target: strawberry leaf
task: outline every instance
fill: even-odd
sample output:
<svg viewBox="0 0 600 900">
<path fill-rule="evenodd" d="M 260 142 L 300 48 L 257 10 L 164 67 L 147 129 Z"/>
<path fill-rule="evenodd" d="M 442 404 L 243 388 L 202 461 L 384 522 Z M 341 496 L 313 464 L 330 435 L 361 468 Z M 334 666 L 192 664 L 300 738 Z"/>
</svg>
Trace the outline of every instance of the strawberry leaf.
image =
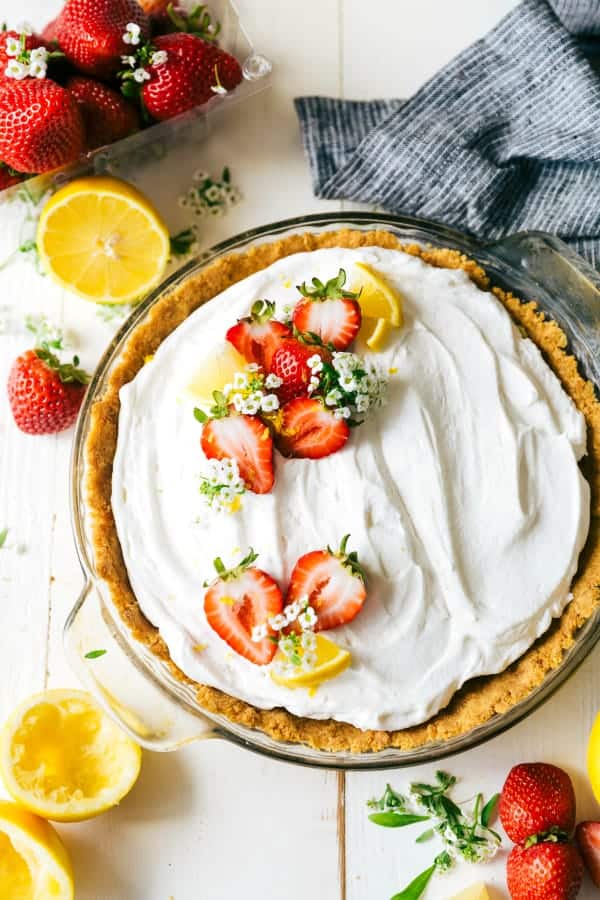
<svg viewBox="0 0 600 900">
<path fill-rule="evenodd" d="M 42 342 L 41 346 L 33 350 L 39 359 L 50 369 L 56 372 L 61 382 L 65 384 L 75 384 L 86 385 L 90 380 L 89 374 L 79 367 L 79 358 L 74 355 L 72 363 L 62 364 L 59 359 L 52 351 L 48 343 Z"/>
<path fill-rule="evenodd" d="M 435 863 L 418 875 L 408 884 L 406 888 L 392 897 L 391 900 L 418 900 L 423 894 L 432 877 L 436 871 L 437 867 Z"/>
<path fill-rule="evenodd" d="M 316 277 L 312 278 L 312 287 L 307 286 L 306 282 L 297 286 L 297 290 L 306 298 L 316 301 L 322 301 L 330 299 L 356 299 L 360 296 L 360 292 L 352 292 L 344 289 L 344 285 L 346 281 L 346 273 L 344 269 L 340 269 L 337 276 L 330 279 L 325 283 Z"/>
<path fill-rule="evenodd" d="M 425 816 L 413 814 L 405 814 L 392 811 L 384 812 L 370 814 L 368 818 L 374 823 L 383 827 L 389 827 L 393 828 L 402 827 L 429 820 L 429 816 Z"/>
</svg>

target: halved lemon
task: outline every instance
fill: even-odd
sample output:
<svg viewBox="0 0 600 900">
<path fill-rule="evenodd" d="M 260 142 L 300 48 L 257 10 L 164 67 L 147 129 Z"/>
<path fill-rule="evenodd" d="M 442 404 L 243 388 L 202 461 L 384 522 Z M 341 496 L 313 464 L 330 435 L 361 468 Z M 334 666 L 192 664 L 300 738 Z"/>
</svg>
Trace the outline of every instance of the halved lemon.
<svg viewBox="0 0 600 900">
<path fill-rule="evenodd" d="M 90 694 L 76 690 L 49 690 L 29 698 L 17 707 L 6 723 L 0 736 L 0 772 L 6 788 L 16 801 L 35 814 L 61 822 L 79 821 L 93 817 L 115 806 L 131 790 L 139 774 L 141 763 L 141 750 L 94 702 Z"/>
<path fill-rule="evenodd" d="M 7 900 L 36 900 L 40 898 L 47 900 L 73 900 L 74 891 L 72 867 L 66 850 L 57 833 L 49 823 L 12 802 L 0 800 L 0 895 Z"/>
<path fill-rule="evenodd" d="M 358 262 L 354 265 L 352 290 L 361 291 L 358 301 L 361 307 L 362 321 L 359 338 L 363 340 L 369 348 L 375 352 L 382 350 L 385 345 L 393 327 L 401 327 L 403 323 L 402 300 L 400 294 L 378 273 L 367 264 Z"/>
<path fill-rule="evenodd" d="M 232 382 L 234 374 L 238 372 L 244 372 L 247 363 L 243 356 L 229 343 L 222 343 L 215 351 L 202 367 L 198 370 L 186 388 L 186 392 L 194 398 L 198 404 L 205 407 L 212 406 L 214 402 L 213 395 L 214 390 L 221 391 L 225 385 Z"/>
<path fill-rule="evenodd" d="M 489 900 L 489 894 L 486 886 L 483 882 L 479 882 L 474 884 L 453 897 L 452 900 Z"/>
<path fill-rule="evenodd" d="M 42 211 L 37 229 L 37 245 L 42 263 L 47 272 L 63 286 L 92 301 L 109 304 L 129 303 L 139 299 L 161 280 L 170 255 L 170 240 L 167 228 L 158 213 L 144 195 L 131 185 L 119 179 L 107 176 L 91 176 L 75 180 L 57 191 L 49 200 Z"/>
<path fill-rule="evenodd" d="M 596 718 L 592 727 L 588 741 L 587 754 L 587 762 L 588 774 L 595 798 L 600 804 L 600 712 Z"/>
<path fill-rule="evenodd" d="M 300 666 L 289 667 L 285 665 L 287 657 L 279 650 L 274 659 L 274 667 L 271 673 L 271 677 L 277 684 L 289 688 L 303 687 L 316 689 L 322 682 L 334 678 L 346 669 L 351 664 L 351 654 L 323 635 L 317 633 L 315 654 L 316 658 L 314 666 L 309 669 L 305 669 Z M 305 652 L 300 647 L 298 651 L 301 660 Z M 278 669 L 279 665 L 283 667 L 284 675 Z"/>
</svg>

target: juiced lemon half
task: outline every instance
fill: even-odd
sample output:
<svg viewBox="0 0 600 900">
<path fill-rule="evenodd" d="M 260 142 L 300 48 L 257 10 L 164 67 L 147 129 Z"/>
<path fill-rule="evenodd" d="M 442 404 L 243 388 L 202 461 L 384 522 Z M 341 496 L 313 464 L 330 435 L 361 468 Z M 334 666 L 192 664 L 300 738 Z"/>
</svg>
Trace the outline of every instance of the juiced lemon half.
<svg viewBox="0 0 600 900">
<path fill-rule="evenodd" d="M 92 301 L 109 304 L 129 303 L 139 299 L 161 280 L 170 255 L 170 240 L 167 228 L 158 213 L 145 196 L 131 185 L 119 179 L 106 176 L 91 176 L 76 180 L 57 191 L 49 200 L 41 213 L 37 234 L 37 244 L 43 267 L 61 285 Z"/>
<path fill-rule="evenodd" d="M 11 802 L 0 800 L 0 897 L 17 900 L 72 900 L 74 893 L 72 868 L 67 852 L 54 828 L 44 820 Z"/>
<path fill-rule="evenodd" d="M 28 810 L 45 818 L 63 822 L 84 820 L 97 815 L 116 805 L 130 791 L 138 776 L 141 764 L 141 750 L 94 702 L 89 694 L 76 690 L 49 690 L 27 699 L 15 710 L 6 723 L 0 736 L 0 772 L 6 788 L 13 798 Z"/>
<path fill-rule="evenodd" d="M 275 657 L 271 677 L 276 683 L 288 688 L 317 688 L 322 682 L 334 678 L 346 669 L 351 664 L 351 654 L 346 650 L 341 648 L 322 634 L 316 634 L 315 658 L 314 665 L 307 669 L 300 666 L 288 666 L 286 656 L 279 650 Z M 304 653 L 300 647 L 298 651 L 301 661 Z"/>
<path fill-rule="evenodd" d="M 364 263 L 356 263 L 353 272 L 353 291 L 361 291 L 358 301 L 361 307 L 362 323 L 359 336 L 372 351 L 377 352 L 383 349 L 393 328 L 402 327 L 403 321 L 402 300 L 398 292 L 378 273 L 368 265 Z"/>
</svg>

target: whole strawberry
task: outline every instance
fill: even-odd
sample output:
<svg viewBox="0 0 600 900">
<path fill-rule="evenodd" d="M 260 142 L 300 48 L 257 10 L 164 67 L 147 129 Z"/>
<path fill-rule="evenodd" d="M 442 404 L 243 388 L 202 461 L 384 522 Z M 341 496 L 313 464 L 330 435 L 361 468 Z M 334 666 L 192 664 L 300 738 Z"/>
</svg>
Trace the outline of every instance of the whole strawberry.
<svg viewBox="0 0 600 900">
<path fill-rule="evenodd" d="M 515 766 L 510 771 L 502 790 L 499 803 L 499 817 L 508 836 L 514 843 L 522 843 L 533 835 L 539 835 L 551 832 L 561 832 L 567 835 L 572 832 L 575 822 L 575 796 L 571 780 L 567 773 L 554 765 L 543 763 L 528 763 Z"/>
<path fill-rule="evenodd" d="M 54 34 L 67 59 L 81 72 L 100 78 L 108 79 L 115 75 L 122 67 L 121 57 L 150 35 L 150 25 L 148 17 L 136 0 L 67 0 L 54 25 Z"/>
<path fill-rule="evenodd" d="M 242 81 L 242 72 L 238 61 L 232 56 L 214 45 L 191 34 L 177 33 L 157 37 L 152 44 L 159 55 L 146 68 L 148 79 L 143 82 L 142 93 L 143 103 L 152 117 L 158 120 L 166 120 L 207 102 L 217 94 L 232 90 Z"/>
<path fill-rule="evenodd" d="M 40 173 L 52 170 L 75 160 L 83 152 L 85 145 L 84 125 L 78 105 L 73 96 L 61 86 L 47 79 L 24 78 L 23 80 L 7 79 L 0 82 L 0 157 L 8 166 L 22 173 Z"/>
<path fill-rule="evenodd" d="M 97 80 L 82 76 L 74 76 L 67 81 L 66 88 L 78 102 L 85 126 L 87 149 L 91 150 L 111 143 L 126 137 L 139 129 L 140 121 L 137 109 L 118 92 Z"/>
<path fill-rule="evenodd" d="M 581 886 L 584 872 L 582 860 L 577 848 L 572 843 L 550 842 L 541 842 L 525 848 L 518 845 L 513 848 L 507 860 L 507 884 L 512 900 L 574 900 Z"/>
<path fill-rule="evenodd" d="M 16 359 L 10 371 L 7 385 L 9 402 L 15 422 L 21 431 L 31 434 L 45 434 L 59 432 L 71 426 L 75 420 L 82 402 L 89 376 L 78 367 L 80 361 L 75 356 L 72 364 L 62 364 L 46 345 L 34 350 L 29 350 Z"/>
<path fill-rule="evenodd" d="M 307 395 L 312 372 L 309 362 L 313 357 L 331 358 L 325 349 L 304 344 L 295 338 L 291 337 L 281 340 L 271 357 L 270 371 L 280 379 L 282 383 L 278 390 L 278 395 L 282 404 L 300 396 Z"/>
<path fill-rule="evenodd" d="M 600 888 L 600 822 L 590 821 L 585 821 L 578 824 L 576 830 L 576 841 L 585 863 L 586 867 L 595 886 Z"/>
</svg>

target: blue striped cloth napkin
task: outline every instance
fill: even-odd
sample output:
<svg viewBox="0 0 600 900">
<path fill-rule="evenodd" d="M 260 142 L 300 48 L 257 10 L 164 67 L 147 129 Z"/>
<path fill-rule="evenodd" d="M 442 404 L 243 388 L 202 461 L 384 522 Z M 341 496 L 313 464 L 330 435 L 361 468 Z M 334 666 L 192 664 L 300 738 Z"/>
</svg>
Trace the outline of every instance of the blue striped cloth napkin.
<svg viewBox="0 0 600 900">
<path fill-rule="evenodd" d="M 357 102 L 321 97 L 299 97 L 295 102 L 316 194 L 324 198 L 343 198 L 370 203 L 392 211 L 428 217 L 488 239 L 529 228 L 558 234 L 593 264 L 600 268 L 600 0 L 524 0 L 482 39 L 463 51 L 408 100 Z"/>
</svg>

